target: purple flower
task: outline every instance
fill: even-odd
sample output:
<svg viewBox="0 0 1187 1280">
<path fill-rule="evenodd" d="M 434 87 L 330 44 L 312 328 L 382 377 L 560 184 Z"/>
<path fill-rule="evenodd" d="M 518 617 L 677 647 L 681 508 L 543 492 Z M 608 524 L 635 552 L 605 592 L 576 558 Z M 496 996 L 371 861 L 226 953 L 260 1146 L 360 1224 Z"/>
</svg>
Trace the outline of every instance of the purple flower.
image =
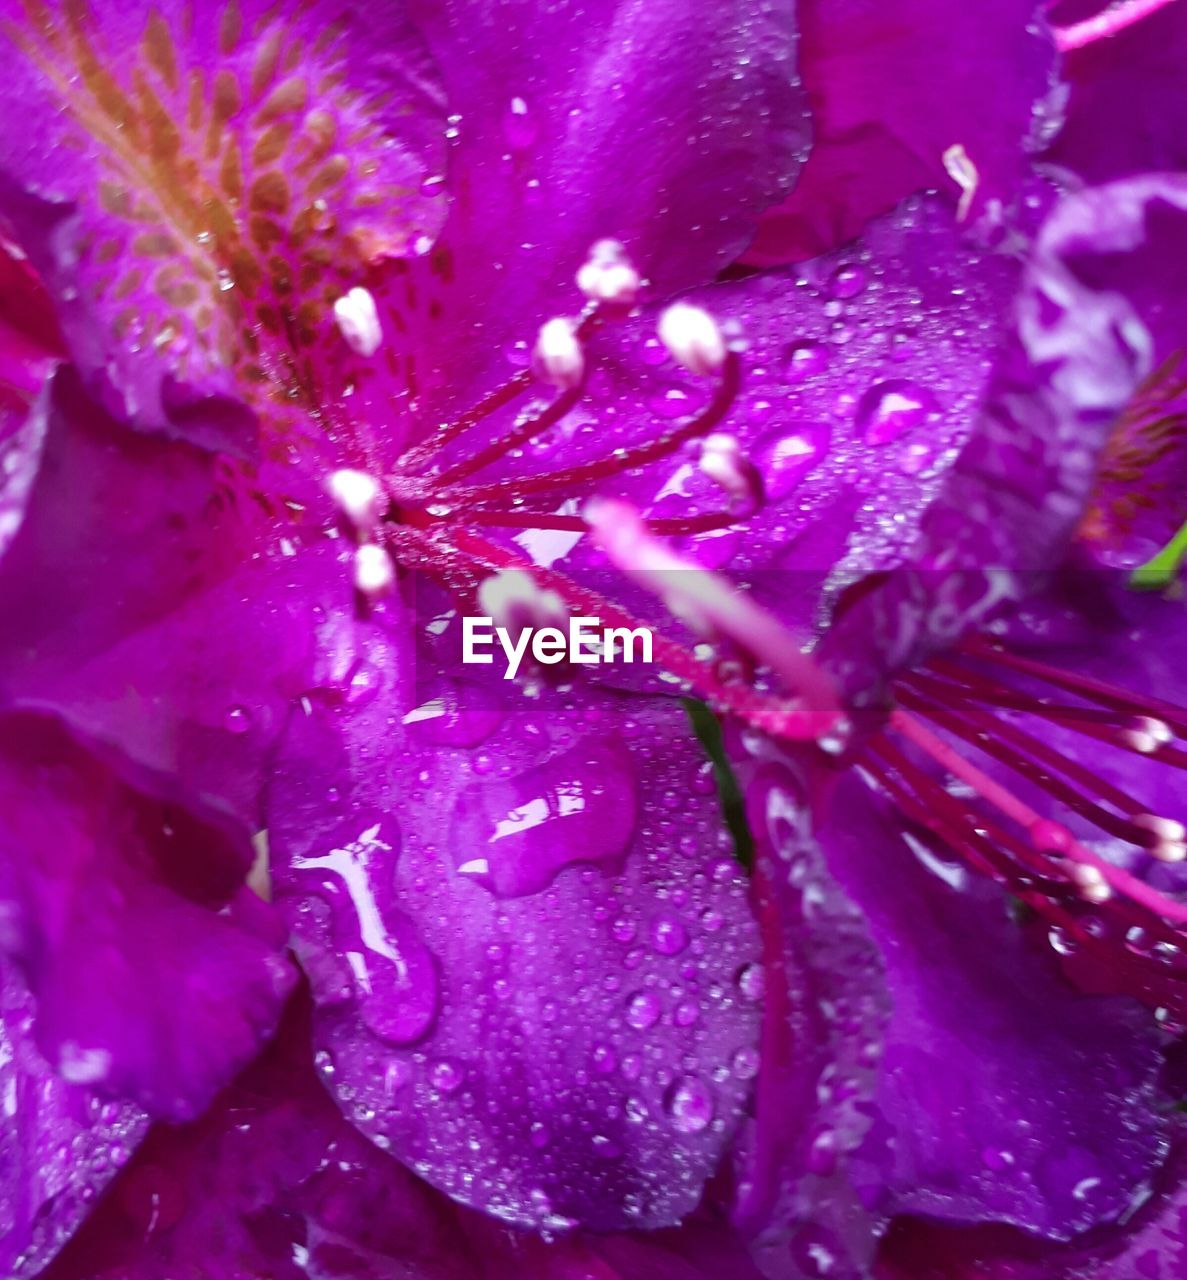
<svg viewBox="0 0 1187 1280">
<path fill-rule="evenodd" d="M 52 298 L 62 331 L 18 358 L 0 502 L 0 788 L 10 820 L 1 921 L 15 1084 L 48 1100 L 0 1151 L 6 1258 L 15 1273 L 39 1270 L 112 1167 L 33 1177 L 48 1143 L 131 1144 L 148 1117 L 193 1123 L 151 1134 L 60 1268 L 149 1276 L 196 1264 L 298 1275 L 866 1275 L 891 1220 L 1010 1225 L 1051 1246 L 1121 1219 L 1167 1156 L 1159 1050 L 1181 1014 L 1175 789 L 1183 700 L 1166 678 L 1167 608 L 1103 577 L 1059 575 L 1073 544 L 1115 570 L 1139 566 L 1177 525 L 1143 485 L 1174 493 L 1180 454 L 1165 443 L 1178 379 L 1182 180 L 1145 176 L 1056 201 L 1026 158 L 1048 139 L 1052 38 L 1004 9 L 989 41 L 956 25 L 938 71 L 912 35 L 945 17 L 914 6 L 904 26 L 861 11 L 851 60 L 822 11 L 805 18 L 821 144 L 758 249 L 767 261 L 862 238 L 804 265 L 713 283 L 797 174 L 806 142 L 790 15 L 778 6 L 685 7 L 381 6 L 373 12 L 229 5 L 215 14 L 14 3 L 4 13 L 14 72 L 0 89 L 0 213 Z M 460 664 L 461 617 L 481 611 L 514 628 L 577 613 L 655 627 L 660 674 L 533 667 L 517 682 Z M 740 869 L 706 760 L 677 697 L 693 694 L 723 718 L 756 846 L 753 879 Z M 934 108 L 980 59 L 1011 70 L 999 114 L 962 94 L 949 118 Z M 264 1058 L 293 981 L 286 937 L 307 980 Z M 921 66 L 867 99 L 871 66 Z M 902 200 L 944 173 L 956 190 Z"/>
</svg>

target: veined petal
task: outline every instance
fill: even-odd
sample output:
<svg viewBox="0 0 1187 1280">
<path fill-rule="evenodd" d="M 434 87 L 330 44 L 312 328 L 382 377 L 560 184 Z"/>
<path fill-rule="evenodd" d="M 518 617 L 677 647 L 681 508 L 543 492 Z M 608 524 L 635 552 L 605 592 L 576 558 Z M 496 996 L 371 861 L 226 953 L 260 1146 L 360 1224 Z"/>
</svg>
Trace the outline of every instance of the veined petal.
<svg viewBox="0 0 1187 1280">
<path fill-rule="evenodd" d="M 191 439 L 245 451 L 253 445 L 254 409 L 267 411 L 273 453 L 313 430 L 307 396 L 299 395 L 310 350 L 334 337 L 331 306 L 376 260 L 402 254 L 437 230 L 440 207 L 419 191 L 423 177 L 439 170 L 440 98 L 419 41 L 395 3 L 372 4 L 365 15 L 324 1 L 281 10 L 257 0 L 228 0 L 217 7 L 76 0 L 6 0 L 0 14 L 6 73 L 0 92 L 0 207 L 55 299 L 74 358 L 115 416 Z"/>
</svg>

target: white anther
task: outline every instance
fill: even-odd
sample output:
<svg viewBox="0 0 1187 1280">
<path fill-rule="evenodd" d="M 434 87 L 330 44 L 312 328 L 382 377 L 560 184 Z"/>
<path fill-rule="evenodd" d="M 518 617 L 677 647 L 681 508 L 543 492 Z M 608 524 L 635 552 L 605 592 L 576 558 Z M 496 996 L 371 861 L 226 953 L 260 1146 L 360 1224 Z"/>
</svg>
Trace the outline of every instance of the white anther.
<svg viewBox="0 0 1187 1280">
<path fill-rule="evenodd" d="M 703 440 L 698 464 L 701 471 L 721 487 L 735 502 L 753 504 L 761 500 L 762 489 L 761 478 L 757 470 L 745 455 L 736 437 L 723 433 L 712 433 Z"/>
<path fill-rule="evenodd" d="M 663 312 L 658 323 L 658 335 L 675 360 L 694 374 L 706 376 L 719 372 L 725 360 L 727 350 L 724 338 L 715 320 L 704 309 L 685 303 L 675 303 Z"/>
<path fill-rule="evenodd" d="M 356 549 L 354 560 L 354 586 L 364 596 L 373 599 L 389 593 L 394 585 L 394 568 L 391 558 L 383 548 L 375 544 L 366 543 Z"/>
<path fill-rule="evenodd" d="M 1187 828 L 1179 821 L 1147 813 L 1134 816 L 1133 821 L 1134 825 L 1157 836 L 1157 842 L 1148 847 L 1148 852 L 1160 861 L 1175 863 L 1187 860 Z"/>
<path fill-rule="evenodd" d="M 480 613 L 492 619 L 494 625 L 517 631 L 525 627 L 567 626 L 568 612 L 561 597 L 554 591 L 541 588 L 531 576 L 524 571 L 512 569 L 498 572 L 480 583 L 477 598 Z"/>
<path fill-rule="evenodd" d="M 563 317 L 556 317 L 546 322 L 540 329 L 534 351 L 535 365 L 540 378 L 564 390 L 572 390 L 579 385 L 584 374 L 584 353 L 571 321 Z"/>
<path fill-rule="evenodd" d="M 1084 864 L 1075 864 L 1068 868 L 1069 877 L 1076 886 L 1079 896 L 1088 902 L 1103 903 L 1112 896 L 1112 891 L 1103 874 L 1095 866 Z"/>
<path fill-rule="evenodd" d="M 327 490 L 347 520 L 364 536 L 371 533 L 383 514 L 384 498 L 382 488 L 378 480 L 368 473 L 351 469 L 341 469 L 332 473 L 327 482 Z"/>
<path fill-rule="evenodd" d="M 334 302 L 333 311 L 336 323 L 345 341 L 356 354 L 368 358 L 375 354 L 382 342 L 383 333 L 375 301 L 371 293 L 363 287 L 354 287 Z"/>
<path fill-rule="evenodd" d="M 947 148 L 942 154 L 942 161 L 948 174 L 960 188 L 962 193 L 957 207 L 957 220 L 962 223 L 967 217 L 980 182 L 979 172 L 962 144 L 957 143 Z"/>
<path fill-rule="evenodd" d="M 1138 718 L 1130 729 L 1126 730 L 1122 736 L 1125 743 L 1133 750 L 1143 754 L 1151 754 L 1160 747 L 1173 741 L 1175 735 L 1165 721 L 1152 717 L 1143 716 Z"/>
<path fill-rule="evenodd" d="M 629 307 L 634 304 L 641 282 L 640 276 L 631 263 L 622 244 L 615 240 L 601 240 L 593 245 L 586 261 L 578 271 L 575 278 L 578 288 L 592 301 Z"/>
</svg>

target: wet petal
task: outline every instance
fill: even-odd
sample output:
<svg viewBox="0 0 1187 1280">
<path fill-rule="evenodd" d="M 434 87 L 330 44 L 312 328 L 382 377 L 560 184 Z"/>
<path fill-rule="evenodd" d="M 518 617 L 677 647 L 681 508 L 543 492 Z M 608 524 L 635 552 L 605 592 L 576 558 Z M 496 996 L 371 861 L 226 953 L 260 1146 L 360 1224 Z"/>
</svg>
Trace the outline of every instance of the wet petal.
<svg viewBox="0 0 1187 1280">
<path fill-rule="evenodd" d="M 287 391 L 311 348 L 335 338 L 329 308 L 376 259 L 399 254 L 436 229 L 441 214 L 418 184 L 440 165 L 441 102 L 424 51 L 398 6 L 383 2 L 362 15 L 322 2 L 282 13 L 258 0 L 234 0 L 189 14 L 180 7 L 6 0 L 3 10 L 6 77 L 0 92 L 0 206 L 55 299 L 75 359 L 115 415 L 196 441 L 245 450 L 253 443 L 254 421 L 244 402 L 267 414 L 269 431 L 292 440 L 311 431 L 307 405 L 297 412 Z"/>
<path fill-rule="evenodd" d="M 6 604 L 0 639 L 0 698 L 61 714 L 87 735 L 122 751 L 150 787 L 179 785 L 239 817 L 249 832 L 258 828 L 260 773 L 290 700 L 305 687 L 312 665 L 312 628 L 320 591 L 337 588 L 343 577 L 332 548 L 295 557 L 302 533 L 288 518 L 262 514 L 238 475 L 198 449 L 146 435 L 132 437 L 88 401 L 71 373 L 59 376 L 25 421 L 9 456 L 17 460 L 0 491 L 0 551 L 7 531 L 11 541 L 0 563 L 0 593 Z"/>
<path fill-rule="evenodd" d="M 889 1232 L 876 1273 L 878 1280 L 1173 1280 L 1187 1269 L 1187 1233 L 1184 1229 L 1184 1214 L 1187 1209 L 1187 1161 L 1181 1139 L 1167 1167 L 1155 1182 L 1155 1193 L 1134 1206 L 1134 1215 L 1123 1227 L 1093 1233 L 1086 1240 L 1061 1247 L 1045 1247 L 1019 1234 L 1000 1230 L 957 1231 L 906 1219 Z"/>
<path fill-rule="evenodd" d="M 883 675 L 916 663 L 1037 586 L 1043 573 L 1060 562 L 1091 495 L 1098 462 L 1119 416 L 1152 366 L 1156 334 L 1182 326 L 1179 289 L 1164 290 L 1169 272 L 1172 285 L 1187 222 L 1187 186 L 1177 178 L 1150 178 L 1112 185 L 1065 199 L 1047 221 L 1032 254 L 1016 305 L 1016 324 L 999 354 L 976 427 L 923 520 L 910 571 L 896 572 L 858 601 L 839 622 L 828 642 L 828 653 L 845 683 L 861 698 L 881 698 Z"/>
<path fill-rule="evenodd" d="M 732 1 L 705 11 L 674 5 L 634 7 L 569 2 L 542 8 L 522 0 L 515 4 L 420 4 L 419 17 L 444 78 L 454 120 L 447 184 L 453 205 L 438 248 L 384 290 L 386 321 L 409 391 L 421 397 L 426 427 L 462 408 L 526 362 L 540 325 L 556 315 L 575 314 L 586 301 L 573 282 L 595 241 L 618 239 L 658 295 L 711 279 L 746 244 L 758 211 L 780 195 L 794 175 L 807 132 L 794 72 L 792 16 L 789 5 Z M 624 171 L 638 178 L 624 185 Z"/>
<path fill-rule="evenodd" d="M 1121 1215 L 1163 1155 L 1157 1076 L 1160 1062 L 1156 1034 L 1140 1008 L 1127 1000 L 1081 996 L 1059 978 L 1052 962 L 1009 917 L 1002 893 L 951 862 L 911 830 L 852 773 L 839 776 L 831 794 L 810 790 L 819 811 L 813 825 L 829 870 L 863 914 L 881 957 L 891 1016 L 881 1043 L 874 1121 L 849 1167 L 866 1204 L 891 1213 L 916 1213 L 951 1222 L 1007 1221 L 1048 1238 L 1061 1239 Z"/>
<path fill-rule="evenodd" d="M 62 1080 L 36 1050 L 30 1033 L 35 1005 L 11 964 L 5 959 L 0 962 L 0 1269 L 16 1280 L 38 1274 L 87 1213 L 98 1192 L 130 1156 L 148 1125 L 143 1115 L 131 1104 L 103 1104 L 88 1088 Z"/>
<path fill-rule="evenodd" d="M 228 915 L 219 912 L 236 895 L 252 853 L 180 808 L 134 793 L 101 762 L 77 748 L 53 722 L 25 715 L 0 719 L 0 791 L 5 815 L 3 952 L 23 965 L 38 1005 L 34 1034 L 48 1059 L 69 1082 L 90 1084 L 110 1096 L 130 1097 L 155 1114 L 185 1119 L 201 1110 L 220 1087 L 253 1055 L 273 1028 L 293 976 L 272 939 L 257 933 L 256 921 L 267 908 L 244 901 Z"/>
<path fill-rule="evenodd" d="M 815 0 L 799 6 L 801 68 L 813 115 L 813 148 L 793 193 L 765 214 L 746 260 L 760 266 L 793 261 L 825 252 L 860 235 L 869 219 L 884 213 L 911 193 L 937 187 L 962 199 L 962 212 L 970 221 L 1018 201 L 1034 155 L 1058 124 L 1060 101 L 1054 89 L 1055 49 L 1035 0 L 1015 0 L 994 6 L 991 13 L 957 10 L 940 0 L 846 1 Z M 988 82 L 995 86 L 989 101 L 979 88 Z"/>
<path fill-rule="evenodd" d="M 1067 167 L 1091 184 L 1143 173 L 1180 171 L 1187 167 L 1187 143 L 1176 124 L 1187 106 L 1180 69 L 1187 54 L 1187 18 L 1180 4 L 1149 5 L 1142 19 L 1109 36 L 1063 53 L 1060 76 L 1070 88 L 1065 121 L 1045 156 L 1055 163 Z M 1052 5 L 1051 20 L 1055 26 L 1065 28 L 1090 15 L 1086 9 L 1104 13 L 1110 6 L 1065 4 Z"/>
<path fill-rule="evenodd" d="M 408 1280 L 586 1280 L 760 1280 L 743 1247 L 727 1226 L 706 1212 L 680 1231 L 614 1237 L 574 1236 L 559 1241 L 510 1230 L 495 1220 L 457 1206 L 365 1139 L 345 1119 L 318 1082 L 309 1055 L 309 1011 L 304 999 L 292 1005 L 275 1044 L 222 1095 L 208 1115 L 193 1125 L 157 1129 L 44 1280 L 163 1280 L 176 1275 L 266 1275 L 281 1280 Z"/>
<path fill-rule="evenodd" d="M 866 1274 L 883 1223 L 879 1206 L 864 1198 L 852 1164 L 874 1120 L 880 1061 L 890 1007 L 879 951 L 859 910 L 835 880 L 813 838 L 806 808 L 797 802 L 802 783 L 775 752 L 768 759 L 750 760 L 741 768 L 750 827 L 756 842 L 755 892 L 763 937 L 766 990 L 761 1056 L 753 1061 L 758 1079 L 753 1132 L 743 1154 L 740 1192 L 733 1219 L 757 1240 L 756 1249 L 780 1275 L 779 1265 L 799 1268 L 791 1274 L 812 1274 L 813 1267 L 841 1280 L 854 1280 Z"/>
<path fill-rule="evenodd" d="M 692 786 L 704 761 L 678 704 L 544 691 L 534 698 L 496 677 L 476 703 L 484 735 L 466 713 L 474 701 L 463 682 L 448 717 L 441 716 L 441 671 L 423 657 L 412 664 L 407 617 L 384 630 L 362 628 L 342 681 L 295 714 L 280 754 L 268 809 L 277 900 L 290 919 L 319 1004 L 315 1026 L 323 1076 L 360 1128 L 453 1197 L 509 1221 L 555 1228 L 577 1223 L 600 1230 L 671 1224 L 692 1209 L 740 1118 L 750 1074 L 730 1067 L 740 1049 L 753 1048 L 758 1009 L 746 975 L 758 945 L 714 796 Z"/>
</svg>

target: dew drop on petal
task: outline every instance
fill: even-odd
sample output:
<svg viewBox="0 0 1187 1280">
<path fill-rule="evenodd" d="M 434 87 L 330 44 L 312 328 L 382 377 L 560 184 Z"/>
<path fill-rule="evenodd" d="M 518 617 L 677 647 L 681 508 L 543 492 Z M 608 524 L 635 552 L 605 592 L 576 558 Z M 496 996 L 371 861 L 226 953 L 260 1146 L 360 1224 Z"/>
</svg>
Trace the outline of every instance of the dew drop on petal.
<svg viewBox="0 0 1187 1280">
<path fill-rule="evenodd" d="M 830 364 L 829 348 L 823 343 L 815 341 L 801 341 L 792 344 L 785 350 L 782 363 L 783 378 L 785 382 L 795 384 L 823 374 Z"/>
<path fill-rule="evenodd" d="M 672 956 L 680 953 L 688 945 L 689 939 L 687 931 L 682 923 L 676 917 L 669 915 L 656 916 L 651 925 L 650 936 L 652 948 L 660 955 Z"/>
<path fill-rule="evenodd" d="M 659 1018 L 661 1010 L 660 1001 L 654 992 L 644 991 L 634 995 L 628 1000 L 627 1021 L 636 1030 L 646 1030 L 655 1025 Z"/>
<path fill-rule="evenodd" d="M 503 122 L 503 133 L 507 145 L 514 150 L 525 150 L 534 144 L 539 134 L 539 123 L 525 99 L 517 96 L 512 98 L 504 115 Z"/>
<path fill-rule="evenodd" d="M 737 975 L 737 984 L 742 994 L 745 998 L 754 1002 L 761 1001 L 765 990 L 765 976 L 761 964 L 754 963 L 744 966 Z"/>
<path fill-rule="evenodd" d="M 697 1076 L 685 1075 L 676 1080 L 665 1093 L 664 1102 L 665 1111 L 674 1127 L 683 1133 L 695 1133 L 704 1130 L 712 1120 L 714 1111 L 713 1095 L 709 1086 Z"/>
<path fill-rule="evenodd" d="M 248 709 L 240 705 L 229 707 L 224 716 L 224 726 L 228 732 L 237 735 L 245 734 L 250 728 L 252 720 L 251 714 Z"/>
<path fill-rule="evenodd" d="M 778 501 L 789 495 L 806 476 L 822 459 L 827 450 L 831 432 L 826 424 L 814 424 L 792 431 L 779 430 L 769 433 L 757 441 L 752 456 L 763 477 L 764 487 L 768 500 Z"/>
<path fill-rule="evenodd" d="M 892 378 L 876 382 L 865 391 L 858 401 L 855 410 L 855 425 L 867 443 L 877 445 L 889 443 L 908 431 L 920 425 L 940 407 L 933 393 L 921 384 L 911 379 Z"/>
</svg>

